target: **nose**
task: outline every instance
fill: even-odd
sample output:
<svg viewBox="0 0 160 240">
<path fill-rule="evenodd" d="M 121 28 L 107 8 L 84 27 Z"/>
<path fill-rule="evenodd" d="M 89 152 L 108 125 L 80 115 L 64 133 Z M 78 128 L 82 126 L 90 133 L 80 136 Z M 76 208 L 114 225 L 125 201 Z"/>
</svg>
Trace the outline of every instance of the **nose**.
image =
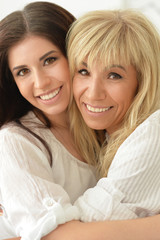
<svg viewBox="0 0 160 240">
<path fill-rule="evenodd" d="M 97 101 L 105 99 L 106 95 L 106 93 L 104 89 L 104 85 L 103 80 L 101 77 L 96 76 L 92 76 L 91 78 L 91 82 L 90 80 L 87 91 L 87 97 L 92 100 L 97 100 Z"/>
<path fill-rule="evenodd" d="M 33 78 L 34 83 L 34 87 L 36 88 L 43 89 L 47 87 L 49 85 L 50 81 L 50 77 L 46 75 L 43 71 L 37 70 L 35 71 L 34 72 L 34 80 Z"/>
</svg>

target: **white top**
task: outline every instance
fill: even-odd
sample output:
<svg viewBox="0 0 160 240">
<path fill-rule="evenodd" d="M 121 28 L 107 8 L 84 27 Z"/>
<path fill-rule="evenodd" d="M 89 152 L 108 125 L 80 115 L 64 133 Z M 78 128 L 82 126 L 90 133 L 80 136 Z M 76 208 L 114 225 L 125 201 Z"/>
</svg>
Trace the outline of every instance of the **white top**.
<svg viewBox="0 0 160 240">
<path fill-rule="evenodd" d="M 78 199 L 75 204 L 81 211 L 81 220 L 86 222 L 96 220 L 104 220 L 129 219 L 154 215 L 160 213 L 160 109 L 154 113 L 139 126 L 135 130 L 123 143 L 118 150 L 109 169 L 108 177 L 100 179 L 95 187 L 86 191 L 83 196 Z"/>
<path fill-rule="evenodd" d="M 21 236 L 23 240 L 38 240 L 45 235 L 57 227 L 57 225 L 73 219 L 79 219 L 79 213 L 77 208 L 71 205 L 87 188 L 95 186 L 96 182 L 94 169 L 85 163 L 80 161 L 71 155 L 66 149 L 54 136 L 49 129 L 41 127 L 36 127 L 37 123 L 41 123 L 31 111 L 28 115 L 23 118 L 23 123 L 44 139 L 49 145 L 52 153 L 53 161 L 52 167 L 50 167 L 48 153 L 41 142 L 30 134 L 13 123 L 6 126 L 0 131 L 0 204 L 2 205 L 4 212 L 3 216 L 0 216 L 0 239 L 17 236 Z M 27 119 L 31 121 L 36 123 L 27 122 Z"/>
</svg>

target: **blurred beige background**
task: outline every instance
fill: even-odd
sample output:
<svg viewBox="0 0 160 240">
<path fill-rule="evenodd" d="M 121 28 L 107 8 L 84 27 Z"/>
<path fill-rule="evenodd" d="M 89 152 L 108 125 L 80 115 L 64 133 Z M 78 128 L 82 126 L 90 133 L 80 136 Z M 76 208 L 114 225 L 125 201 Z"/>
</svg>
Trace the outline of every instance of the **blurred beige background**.
<svg viewBox="0 0 160 240">
<path fill-rule="evenodd" d="M 49 2 L 53 2 L 58 4 L 70 11 L 73 14 L 77 17 L 78 17 L 84 13 L 91 10 L 102 9 L 108 9 L 127 8 L 136 8 L 138 9 L 148 16 L 151 20 L 157 27 L 160 32 L 160 0 L 78 0 L 80 1 L 74 0 L 48 0 Z M 28 4 L 30 2 L 36 1 L 34 0 L 0 0 L 0 20 L 13 11 L 22 9 L 24 5 Z"/>
</svg>

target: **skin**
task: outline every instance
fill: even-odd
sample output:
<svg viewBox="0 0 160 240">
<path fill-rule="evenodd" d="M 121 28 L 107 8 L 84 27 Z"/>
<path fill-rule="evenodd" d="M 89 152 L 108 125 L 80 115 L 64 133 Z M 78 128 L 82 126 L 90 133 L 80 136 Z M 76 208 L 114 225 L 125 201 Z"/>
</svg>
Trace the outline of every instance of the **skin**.
<svg viewBox="0 0 160 240">
<path fill-rule="evenodd" d="M 9 66 L 12 73 L 15 81 L 23 97 L 34 106 L 38 109 L 42 111 L 50 121 L 53 126 L 50 130 L 54 135 L 65 147 L 70 153 L 81 161 L 84 161 L 76 148 L 73 138 L 70 131 L 69 124 L 69 119 L 67 109 L 70 99 L 71 90 L 70 75 L 69 71 L 68 62 L 66 58 L 59 49 L 59 48 L 50 41 L 43 37 L 33 35 L 29 35 L 17 44 L 10 48 L 8 55 Z M 37 117 L 43 122 L 43 120 L 40 115 L 36 112 Z"/>
<path fill-rule="evenodd" d="M 33 105 L 37 108 L 44 112 L 51 122 L 65 124 L 63 119 L 66 119 L 66 110 L 69 103 L 70 95 L 70 78 L 67 59 L 63 55 L 59 49 L 51 42 L 44 38 L 37 36 L 28 36 L 23 40 L 12 47 L 9 51 L 8 59 L 10 69 L 14 77 L 16 83 L 23 97 L 27 100 Z"/>
<path fill-rule="evenodd" d="M 113 64 L 113 65 L 107 67 L 101 71 L 101 68 L 97 68 L 98 64 L 97 64 L 91 68 L 87 67 L 87 63 L 83 62 L 82 66 L 76 71 L 73 82 L 73 86 L 74 96 L 79 109 L 85 121 L 90 128 L 97 129 L 106 129 L 109 134 L 113 133 L 119 126 L 125 114 L 132 102 L 136 93 L 137 88 L 138 84 L 136 76 L 136 71 L 133 66 L 129 66 Z"/>
<path fill-rule="evenodd" d="M 78 106 L 87 124 L 94 129 L 106 129 L 109 134 L 115 131 L 119 127 L 124 115 L 132 102 L 137 90 L 138 84 L 136 77 L 136 70 L 131 66 L 117 66 L 107 67 L 104 71 L 100 72 L 96 67 L 90 70 L 87 67 L 86 63 L 76 72 L 73 83 L 74 95 Z M 55 230 L 40 240 L 90 240 L 88 239 L 97 240 L 136 240 L 158 240 L 160 233 L 159 227 L 160 215 L 156 216 L 143 219 L 139 219 L 119 221 L 109 221 L 85 223 L 77 221 L 72 221 L 65 224 L 61 225 Z M 14 238 L 11 240 L 18 240 L 21 238 Z"/>
<path fill-rule="evenodd" d="M 101 240 L 138 240 L 159 240 L 160 232 L 159 224 L 160 220 L 160 215 L 140 219 L 126 220 L 112 221 L 92 222 L 88 223 L 84 223 L 76 221 L 72 221 L 60 226 L 55 230 L 51 233 L 41 239 L 42 240 Z"/>
<path fill-rule="evenodd" d="M 88 126 L 95 129 L 106 129 L 109 134 L 113 133 L 119 127 L 124 116 L 131 104 L 137 92 L 138 82 L 136 76 L 136 71 L 133 66 L 115 65 L 111 67 L 107 67 L 104 71 L 100 71 L 96 66 L 89 70 L 85 61 L 80 68 L 76 72 L 73 82 L 74 97 L 81 113 Z M 95 240 L 118 240 L 150 240 L 159 239 L 158 234 L 160 216 L 156 216 L 154 217 L 150 217 L 143 219 L 139 219 L 119 221 L 107 221 L 83 223 L 78 221 L 72 221 L 65 224 L 61 225 L 54 231 L 41 239 L 44 240 L 86 240 L 90 239 Z"/>
<path fill-rule="evenodd" d="M 106 129 L 109 135 L 119 128 L 125 114 L 132 103 L 137 91 L 138 83 L 136 76 L 136 71 L 133 66 L 129 65 L 129 66 L 113 64 L 110 66 L 105 67 L 105 69 L 99 68 L 96 64 L 91 68 L 88 67 L 87 62 L 83 62 L 79 69 L 77 69 L 73 81 L 73 90 L 75 99 L 79 109 L 84 119 L 88 126 L 94 129 Z M 119 235 L 118 226 L 123 232 L 126 237 L 125 231 L 125 221 L 113 221 L 113 227 L 111 222 L 107 221 L 99 222 L 84 223 L 77 221 L 72 221 L 60 226 L 54 231 L 49 234 L 41 239 L 46 240 L 50 240 L 52 239 L 57 240 L 62 239 L 69 240 L 75 240 L 81 239 L 85 240 L 92 239 L 92 240 L 119 239 Z M 115 233 L 113 232 L 115 225 L 117 228 Z M 110 228 L 105 228 L 107 227 L 106 223 L 110 225 Z M 118 222 L 117 226 L 116 226 L 116 222 Z M 123 240 L 125 239 L 123 236 Z"/>
<path fill-rule="evenodd" d="M 61 225 L 55 230 L 46 236 L 40 239 L 43 240 L 98 240 L 136 240 L 159 240 L 160 232 L 159 224 L 160 220 L 160 215 L 156 215 L 156 216 L 139 219 L 128 220 L 116 221 L 108 221 L 98 222 L 84 223 L 77 221 L 72 221 L 65 224 Z M 8 240 L 19 240 L 22 238 L 13 238 L 11 239 L 5 239 Z"/>
<path fill-rule="evenodd" d="M 94 129 L 106 129 L 109 134 L 113 133 L 114 131 L 118 129 L 125 114 L 132 103 L 137 91 L 138 83 L 136 76 L 136 71 L 133 66 L 129 65 L 129 66 L 115 64 L 111 66 L 107 66 L 102 72 L 96 66 L 90 69 L 87 65 L 87 62 L 83 62 L 79 69 L 76 71 L 73 82 L 73 90 L 75 99 L 79 109 L 84 119 L 88 126 Z M 159 239 L 157 232 L 159 231 L 159 221 L 160 216 L 150 217 L 151 218 L 118 221 L 108 221 L 84 223 L 77 221 L 72 221 L 65 224 L 61 225 L 55 230 L 46 236 L 41 239 L 43 240 L 86 240 L 90 239 L 95 240 L 135 240 L 150 240 Z"/>
</svg>

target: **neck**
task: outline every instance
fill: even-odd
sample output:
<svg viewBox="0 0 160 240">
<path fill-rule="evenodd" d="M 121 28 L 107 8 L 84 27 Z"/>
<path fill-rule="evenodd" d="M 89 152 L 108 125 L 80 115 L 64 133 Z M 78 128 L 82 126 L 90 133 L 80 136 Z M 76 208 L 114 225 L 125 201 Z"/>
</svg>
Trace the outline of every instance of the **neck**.
<svg viewBox="0 0 160 240">
<path fill-rule="evenodd" d="M 85 162 L 85 161 L 81 156 L 81 155 L 77 149 L 76 145 L 75 144 L 73 136 L 71 133 L 70 129 L 68 112 L 66 111 L 56 116 L 50 115 L 46 115 L 46 116 L 49 120 L 51 124 L 51 128 L 50 129 L 52 133 L 57 139 L 57 140 L 61 142 L 64 147 L 75 157 L 81 161 Z M 44 119 L 41 113 L 37 111 L 35 111 L 36 116 L 44 123 Z"/>
<path fill-rule="evenodd" d="M 57 115 L 52 115 L 44 114 L 45 116 L 49 121 L 51 125 L 51 128 L 69 128 L 69 118 L 68 113 L 69 112 L 65 111 L 64 112 Z M 44 123 L 45 123 L 45 120 L 43 116 L 40 111 L 35 110 L 34 112 L 35 114 L 40 120 L 41 121 Z"/>
</svg>

